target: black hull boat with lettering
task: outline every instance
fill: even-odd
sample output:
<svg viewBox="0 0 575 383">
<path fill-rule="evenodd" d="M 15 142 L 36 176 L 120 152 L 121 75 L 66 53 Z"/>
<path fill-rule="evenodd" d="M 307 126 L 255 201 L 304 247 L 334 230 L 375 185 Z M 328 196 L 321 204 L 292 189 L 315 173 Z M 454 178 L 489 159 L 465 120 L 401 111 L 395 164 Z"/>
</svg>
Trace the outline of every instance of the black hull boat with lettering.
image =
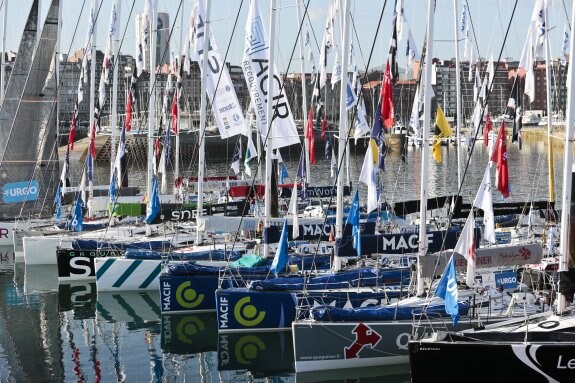
<svg viewBox="0 0 575 383">
<path fill-rule="evenodd" d="M 497 381 L 515 381 L 519 376 L 523 381 L 536 382 L 564 382 L 573 381 L 575 374 L 575 313 L 559 316 L 552 313 L 536 314 L 530 321 L 523 318 L 507 322 L 506 326 L 498 325 L 497 329 L 487 328 L 480 330 L 470 330 L 458 333 L 438 332 L 433 340 L 421 340 L 409 342 L 409 357 L 412 382 L 428 382 L 430 377 L 444 375 L 447 370 L 454 376 L 472 375 L 476 381 L 488 381 L 496 377 Z M 441 366 L 438 361 L 449 362 L 449 367 Z"/>
</svg>

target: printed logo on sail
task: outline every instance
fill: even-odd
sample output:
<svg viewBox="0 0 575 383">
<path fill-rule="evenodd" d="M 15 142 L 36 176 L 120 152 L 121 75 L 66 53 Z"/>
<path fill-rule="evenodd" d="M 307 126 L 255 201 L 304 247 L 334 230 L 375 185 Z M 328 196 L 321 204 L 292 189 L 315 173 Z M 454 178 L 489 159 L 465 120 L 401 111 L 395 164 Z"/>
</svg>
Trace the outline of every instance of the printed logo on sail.
<svg viewBox="0 0 575 383">
<path fill-rule="evenodd" d="M 265 34 L 263 25 L 262 21 L 260 17 L 256 17 L 253 21 L 250 35 L 246 35 L 246 52 L 249 56 L 268 48 L 265 39 Z"/>
<path fill-rule="evenodd" d="M 176 334 L 178 341 L 184 343 L 188 344 L 192 344 L 192 340 L 193 336 L 206 330 L 203 322 L 198 317 L 194 316 L 186 316 L 179 321 L 176 327 Z"/>
<path fill-rule="evenodd" d="M 176 300 L 181 307 L 186 309 L 190 309 L 194 308 L 198 306 L 203 302 L 204 298 L 204 294 L 198 294 L 191 286 L 191 282 L 187 281 L 179 285 L 176 291 Z"/>
<path fill-rule="evenodd" d="M 39 184 L 35 179 L 30 181 L 25 181 L 21 182 L 9 183 L 5 184 L 3 188 L 3 203 L 13 203 L 29 201 L 34 201 L 38 199 L 39 193 Z"/>
<path fill-rule="evenodd" d="M 234 316 L 237 322 L 243 326 L 248 327 L 252 327 L 256 326 L 262 322 L 265 317 L 265 311 L 259 311 L 254 305 L 250 304 L 250 297 L 244 297 L 239 300 L 236 304 L 234 308 Z"/>
<path fill-rule="evenodd" d="M 243 365 L 251 365 L 253 360 L 257 359 L 259 351 L 262 351 L 266 349 L 266 345 L 258 336 L 254 335 L 246 335 L 241 338 L 236 344 L 234 348 L 236 360 Z"/>
</svg>

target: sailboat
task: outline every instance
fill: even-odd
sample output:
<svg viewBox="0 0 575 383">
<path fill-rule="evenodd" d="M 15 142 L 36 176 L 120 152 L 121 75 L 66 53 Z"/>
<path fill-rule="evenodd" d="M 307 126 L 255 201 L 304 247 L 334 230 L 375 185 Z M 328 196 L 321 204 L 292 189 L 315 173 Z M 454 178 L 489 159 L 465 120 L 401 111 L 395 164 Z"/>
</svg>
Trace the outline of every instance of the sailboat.
<svg viewBox="0 0 575 383">
<path fill-rule="evenodd" d="M 0 245 L 13 245 L 12 230 L 16 227 L 25 227 L 46 224 L 46 219 L 51 216 L 54 197 L 58 184 L 58 165 L 56 113 L 57 94 L 54 51 L 57 37 L 58 15 L 59 1 L 52 1 L 45 23 L 40 27 L 38 16 L 38 1 L 33 2 L 29 12 L 12 72 L 0 110 L 0 171 L 7 176 L 0 181 L 3 196 L 0 202 Z M 38 29 L 42 30 L 41 39 L 45 39 L 42 44 L 37 44 Z"/>
<path fill-rule="evenodd" d="M 448 360 L 450 365 L 449 372 L 455 376 L 462 376 L 470 374 L 477 380 L 496 379 L 502 381 L 515 379 L 519 376 L 530 381 L 566 382 L 573 379 L 573 368 L 572 364 L 575 359 L 575 314 L 573 303 L 575 288 L 575 270 L 571 261 L 569 227 L 574 224 L 571 210 L 572 198 L 572 187 L 575 176 L 573 169 L 573 120 L 575 116 L 575 96 L 573 92 L 575 84 L 575 76 L 569 71 L 568 85 L 571 90 L 568 95 L 563 176 L 563 205 L 561 217 L 560 252 L 558 294 L 552 309 L 538 314 L 524 316 L 484 327 L 456 332 L 452 331 L 437 330 L 425 339 L 410 341 L 408 345 L 412 382 L 428 381 L 434 377 L 444 376 L 445 369 L 438 369 L 437 360 Z M 535 21 L 539 27 L 546 24 L 546 12 L 542 1 L 536 4 Z M 575 54 L 575 42 L 570 40 L 570 55 Z M 571 18 L 575 17 L 575 6 L 571 6 Z M 470 359 L 475 363 L 469 364 Z M 548 32 L 543 30 L 544 36 Z"/>
</svg>

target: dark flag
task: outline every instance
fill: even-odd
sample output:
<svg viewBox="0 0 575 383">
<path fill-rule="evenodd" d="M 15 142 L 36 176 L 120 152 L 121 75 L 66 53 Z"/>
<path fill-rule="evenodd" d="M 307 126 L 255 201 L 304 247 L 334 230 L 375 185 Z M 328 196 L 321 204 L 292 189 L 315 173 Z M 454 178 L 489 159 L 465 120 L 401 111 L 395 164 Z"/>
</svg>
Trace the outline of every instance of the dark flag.
<svg viewBox="0 0 575 383">
<path fill-rule="evenodd" d="M 75 133 L 77 125 L 78 111 L 78 102 L 76 102 L 74 108 L 74 109 L 70 123 L 70 129 L 69 133 L 68 144 L 70 148 L 70 150 L 73 150 L 74 146 L 75 138 Z"/>
<path fill-rule="evenodd" d="M 397 59 L 397 15 L 393 22 L 392 33 L 392 37 L 390 42 L 390 46 L 389 53 L 391 57 L 391 79 L 393 84 L 395 84 L 399 78 L 399 73 Z"/>
</svg>

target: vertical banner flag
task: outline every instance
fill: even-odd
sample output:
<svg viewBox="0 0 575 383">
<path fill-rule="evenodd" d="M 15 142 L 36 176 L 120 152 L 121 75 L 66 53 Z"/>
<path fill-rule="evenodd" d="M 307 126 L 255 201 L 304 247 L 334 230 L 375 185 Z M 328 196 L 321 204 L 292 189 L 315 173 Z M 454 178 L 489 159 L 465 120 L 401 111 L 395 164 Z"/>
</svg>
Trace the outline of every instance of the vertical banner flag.
<svg viewBox="0 0 575 383">
<path fill-rule="evenodd" d="M 57 220 L 60 220 L 61 218 L 61 195 L 62 197 L 61 190 L 61 185 L 59 184 L 56 194 L 55 200 L 56 210 L 55 215 Z"/>
<path fill-rule="evenodd" d="M 269 271 L 274 273 L 276 277 L 281 272 L 284 270 L 288 262 L 288 223 L 287 218 L 285 218 L 280 238 L 276 252 Z"/>
<path fill-rule="evenodd" d="M 474 206 L 483 210 L 483 219 L 484 227 L 483 238 L 493 244 L 496 244 L 494 215 L 492 199 L 492 191 L 490 177 L 490 165 L 488 165 L 484 174 L 483 179 L 477 194 L 473 203 Z"/>
<path fill-rule="evenodd" d="M 206 88 L 219 131 L 221 138 L 225 139 L 241 133 L 245 128 L 244 116 L 226 65 L 222 59 L 214 36 L 210 32 L 207 57 L 208 61 L 207 70 L 208 74 L 201 74 L 207 77 Z M 194 52 L 196 60 L 202 69 L 202 62 L 204 58 L 205 48 L 203 45 L 205 30 L 205 10 L 203 1 L 196 1 L 196 7 L 198 7 L 197 16 L 195 23 L 196 30 Z M 257 98 L 262 102 L 264 100 Z"/>
<path fill-rule="evenodd" d="M 291 196 L 290 203 L 288 209 L 288 213 L 292 215 L 293 220 L 292 221 L 292 238 L 295 240 L 299 235 L 299 224 L 298 215 L 297 194 L 298 196 L 297 189 L 297 183 L 294 183 Z"/>
<path fill-rule="evenodd" d="M 496 142 L 496 146 L 492 155 L 491 160 L 496 163 L 497 167 L 496 178 L 497 188 L 505 199 L 509 196 L 508 164 L 506 148 L 506 143 L 505 124 L 503 120 Z"/>
<path fill-rule="evenodd" d="M 453 252 L 462 255 L 466 259 L 467 263 L 466 283 L 470 288 L 474 288 L 475 274 L 475 262 L 476 264 L 475 255 L 476 243 L 474 234 L 475 232 L 475 220 L 472 208 L 460 235 Z"/>
<path fill-rule="evenodd" d="M 83 214 L 82 207 L 83 203 L 81 195 L 81 193 L 79 193 L 75 203 L 74 212 L 72 218 L 72 219 L 69 225 L 72 230 L 77 232 L 81 232 L 83 227 Z"/>
<path fill-rule="evenodd" d="M 158 184 L 157 177 L 153 175 L 152 182 L 152 189 L 150 197 L 149 196 L 146 209 L 146 213 L 145 222 L 151 224 L 157 215 L 160 211 L 160 201 L 158 191 Z"/>
<path fill-rule="evenodd" d="M 361 250 L 360 224 L 359 197 L 359 192 L 357 188 L 356 190 L 349 211 L 346 223 L 352 225 L 353 246 L 357 253 L 358 258 L 362 255 Z"/>
<path fill-rule="evenodd" d="M 271 145 L 272 149 L 279 148 L 300 143 L 297 129 L 279 73 L 272 60 L 269 56 L 269 44 L 267 35 L 258 6 L 259 1 L 251 0 L 246 27 L 246 38 L 244 55 L 242 61 L 242 67 L 257 117 L 257 126 L 263 141 L 267 138 L 270 116 L 266 116 L 267 112 L 267 98 L 273 104 L 272 116 L 273 141 Z M 266 97 L 269 71 L 270 65 L 274 65 L 273 87 L 272 94 Z"/>
<path fill-rule="evenodd" d="M 372 138 L 371 138 L 368 146 L 359 178 L 359 181 L 368 186 L 367 211 L 368 213 L 374 210 L 378 207 L 377 188 L 375 173 L 377 168 L 376 167 L 378 155 L 378 149 L 376 141 Z"/>
</svg>

